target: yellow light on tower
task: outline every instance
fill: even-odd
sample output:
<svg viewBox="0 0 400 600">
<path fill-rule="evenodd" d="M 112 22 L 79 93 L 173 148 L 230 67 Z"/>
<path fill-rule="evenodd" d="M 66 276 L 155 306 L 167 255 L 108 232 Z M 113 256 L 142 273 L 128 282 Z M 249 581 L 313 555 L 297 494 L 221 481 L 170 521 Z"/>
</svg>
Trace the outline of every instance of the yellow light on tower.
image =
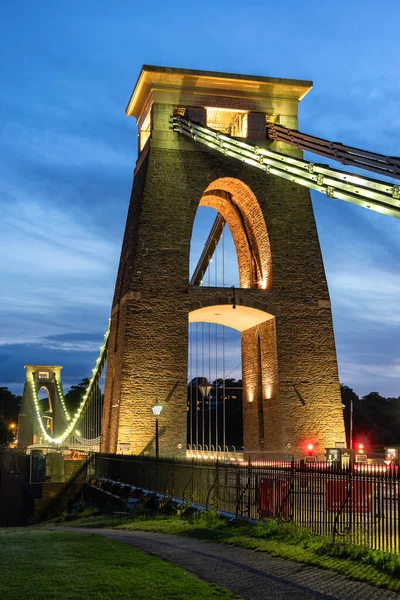
<svg viewBox="0 0 400 600">
<path fill-rule="evenodd" d="M 258 281 L 259 290 L 260 289 L 266 289 L 267 285 L 266 279 L 264 277 L 262 280 Z"/>
</svg>

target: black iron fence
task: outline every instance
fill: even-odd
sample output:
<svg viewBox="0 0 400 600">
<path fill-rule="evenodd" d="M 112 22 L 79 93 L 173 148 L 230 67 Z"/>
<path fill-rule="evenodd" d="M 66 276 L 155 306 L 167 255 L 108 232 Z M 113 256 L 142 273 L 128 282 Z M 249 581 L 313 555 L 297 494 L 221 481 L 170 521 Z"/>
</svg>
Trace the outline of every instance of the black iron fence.
<svg viewBox="0 0 400 600">
<path fill-rule="evenodd" d="M 376 549 L 398 552 L 400 544 L 400 532 L 399 471 L 397 467 L 383 464 L 371 465 L 356 465 L 345 470 L 338 465 L 329 466 L 325 463 L 308 465 L 298 461 L 257 464 L 242 464 L 184 462 L 143 457 L 96 454 L 95 469 L 97 474 L 111 479 L 118 480 L 149 490 L 181 499 L 186 502 L 254 519 L 276 519 L 293 523 L 318 535 L 323 535 Z"/>
</svg>

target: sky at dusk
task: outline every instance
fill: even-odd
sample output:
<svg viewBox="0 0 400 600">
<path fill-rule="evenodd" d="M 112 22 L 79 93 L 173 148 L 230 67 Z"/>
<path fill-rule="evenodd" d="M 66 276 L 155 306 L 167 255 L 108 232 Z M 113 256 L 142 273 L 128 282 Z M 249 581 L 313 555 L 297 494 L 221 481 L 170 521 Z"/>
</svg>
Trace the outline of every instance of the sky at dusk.
<svg viewBox="0 0 400 600">
<path fill-rule="evenodd" d="M 306 2 L 226 1 L 136 3 L 128 0 L 71 0 L 67 3 L 48 1 L 2 0 L 0 10 L 0 384 L 22 394 L 25 363 L 62 364 L 64 389 L 90 374 L 108 322 L 137 151 L 137 133 L 134 120 L 125 116 L 125 108 L 142 65 L 147 64 L 312 80 L 315 86 L 300 105 L 300 129 L 318 136 L 394 156 L 400 156 L 400 5 L 397 0 L 310 1 Z M 331 297 L 341 381 L 360 395 L 376 390 L 386 396 L 400 396 L 400 221 L 312 192 L 313 202 Z"/>
</svg>

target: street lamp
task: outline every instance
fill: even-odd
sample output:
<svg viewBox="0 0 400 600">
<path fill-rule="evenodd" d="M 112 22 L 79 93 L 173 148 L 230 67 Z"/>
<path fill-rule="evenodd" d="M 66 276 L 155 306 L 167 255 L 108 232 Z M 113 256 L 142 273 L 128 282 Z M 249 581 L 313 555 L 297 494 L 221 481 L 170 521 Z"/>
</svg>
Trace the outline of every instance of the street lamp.
<svg viewBox="0 0 400 600">
<path fill-rule="evenodd" d="M 354 415 L 354 406 L 353 397 L 351 397 L 350 412 L 350 449 L 353 449 L 353 433 Z"/>
<path fill-rule="evenodd" d="M 203 398 L 205 398 L 209 395 L 212 388 L 212 387 L 207 381 L 207 379 L 203 379 L 203 383 L 200 385 L 198 385 L 198 388 Z"/>
<path fill-rule="evenodd" d="M 163 407 L 158 401 L 158 399 L 157 398 L 152 408 L 153 415 L 156 417 L 156 434 L 155 438 L 156 446 L 156 456 L 158 459 L 159 455 L 159 431 L 158 418 L 162 411 Z"/>
</svg>

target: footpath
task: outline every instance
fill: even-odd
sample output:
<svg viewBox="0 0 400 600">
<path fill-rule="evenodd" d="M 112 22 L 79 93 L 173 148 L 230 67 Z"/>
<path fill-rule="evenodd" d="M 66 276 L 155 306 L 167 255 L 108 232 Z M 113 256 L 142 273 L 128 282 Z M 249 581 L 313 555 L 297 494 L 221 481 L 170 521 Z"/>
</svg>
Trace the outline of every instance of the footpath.
<svg viewBox="0 0 400 600">
<path fill-rule="evenodd" d="M 248 600 L 308 600 L 318 598 L 329 600 L 400 600 L 400 595 L 394 592 L 378 588 L 364 583 L 351 580 L 342 575 L 315 567 L 271 556 L 263 552 L 257 552 L 227 545 L 160 533 L 106 529 L 67 527 L 51 527 L 57 531 L 63 530 L 76 533 L 101 535 L 119 542 L 129 544 L 177 565 L 206 582 L 220 585 Z"/>
</svg>

